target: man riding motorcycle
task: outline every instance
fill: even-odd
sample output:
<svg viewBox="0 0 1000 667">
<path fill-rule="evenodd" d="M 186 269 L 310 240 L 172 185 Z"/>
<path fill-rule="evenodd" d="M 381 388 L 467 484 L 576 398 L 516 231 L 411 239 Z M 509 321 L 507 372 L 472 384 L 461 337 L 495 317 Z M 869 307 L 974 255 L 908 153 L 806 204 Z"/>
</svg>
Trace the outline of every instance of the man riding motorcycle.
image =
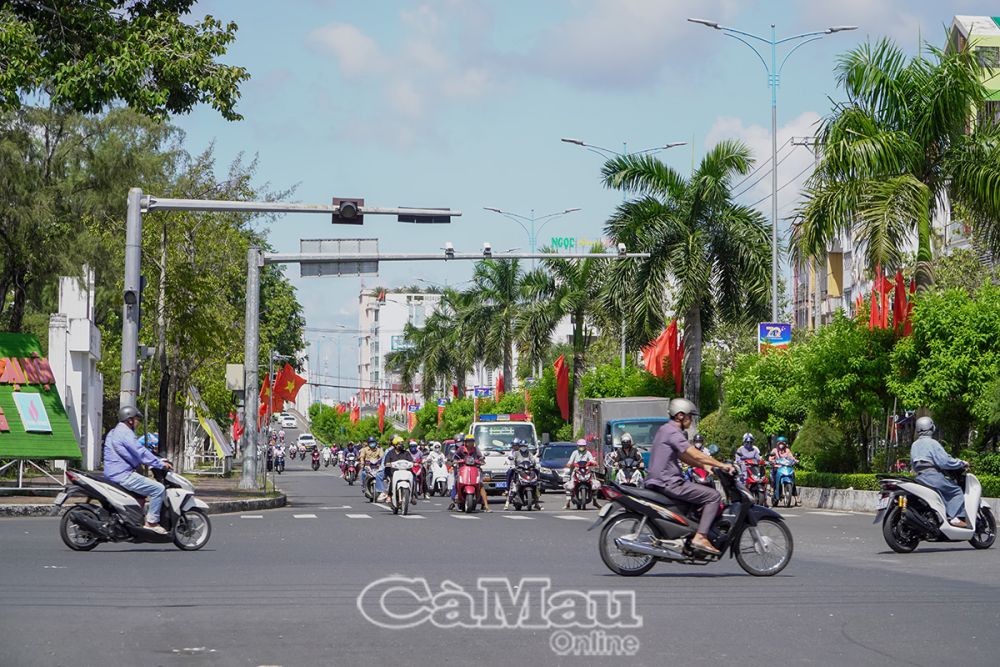
<svg viewBox="0 0 1000 667">
<path fill-rule="evenodd" d="M 388 500 L 388 494 L 392 492 L 392 477 L 395 471 L 391 465 L 397 461 L 404 460 L 414 462 L 414 455 L 405 447 L 404 439 L 397 435 L 392 440 L 392 446 L 386 453 L 383 459 L 384 491 L 379 498 L 380 502 Z M 411 504 L 416 504 L 416 499 L 415 495 L 411 495 Z"/>
<path fill-rule="evenodd" d="M 683 479 L 680 466 L 681 461 L 707 470 L 713 467 L 721 468 L 732 474 L 733 466 L 721 463 L 711 456 L 690 445 L 685 435 L 685 430 L 691 427 L 693 417 L 698 416 L 697 407 L 690 401 L 683 398 L 676 398 L 671 400 L 668 406 L 670 421 L 659 428 L 653 439 L 650 458 L 649 473 L 645 483 L 645 488 L 661 493 L 669 497 L 692 505 L 701 506 L 701 516 L 696 535 L 691 541 L 691 546 L 714 556 L 720 553 L 707 538 L 707 533 L 719 511 L 721 495 L 714 487 L 688 482 Z"/>
<path fill-rule="evenodd" d="M 507 497 L 503 510 L 509 510 L 511 499 L 513 495 L 513 482 L 517 467 L 525 461 L 529 461 L 538 467 L 538 460 L 529 451 L 529 447 L 527 442 L 519 438 L 512 439 L 512 449 L 507 457 L 509 466 L 506 474 L 507 488 Z"/>
<path fill-rule="evenodd" d="M 785 459 L 790 460 L 792 464 L 798 463 L 798 459 L 792 454 L 785 436 L 778 436 L 776 443 L 776 447 L 772 449 L 767 460 L 772 464 L 771 474 L 772 494 L 772 500 L 776 506 L 779 500 L 778 495 L 779 491 L 777 478 L 779 466 L 775 465 L 776 461 L 780 459 Z"/>
<path fill-rule="evenodd" d="M 381 461 L 383 454 L 374 437 L 369 437 L 367 444 L 359 453 L 357 462 L 358 468 L 361 472 L 361 481 L 362 487 L 364 487 L 369 473 L 366 463 L 373 466 L 377 466 Z"/>
<path fill-rule="evenodd" d="M 741 447 L 736 450 L 735 457 L 735 461 L 740 473 L 740 479 L 741 483 L 745 483 L 747 475 L 746 462 L 752 460 L 759 460 L 761 457 L 760 449 L 755 445 L 755 439 L 752 433 L 748 432 L 744 434 Z"/>
<path fill-rule="evenodd" d="M 933 436 L 935 425 L 929 415 L 916 419 L 915 432 L 918 437 L 911 446 L 911 467 L 918 481 L 937 490 L 945 502 L 947 518 L 953 527 L 968 528 L 967 517 L 964 504 L 964 490 L 942 473 L 946 471 L 960 470 L 968 467 L 968 463 L 950 456 Z"/>
<path fill-rule="evenodd" d="M 166 530 L 159 525 L 160 512 L 165 495 L 165 488 L 163 484 L 139 474 L 135 469 L 144 464 L 156 469 L 172 470 L 171 464 L 161 460 L 140 444 L 135 434 L 135 429 L 141 417 L 137 409 L 132 406 L 123 406 L 118 413 L 119 424 L 107 434 L 104 445 L 103 462 L 104 476 L 112 482 L 147 498 L 146 513 L 144 528 L 160 534 L 167 534 Z"/>
<path fill-rule="evenodd" d="M 596 460 L 594 456 L 587 448 L 586 440 L 582 439 L 577 441 L 577 448 L 571 455 L 566 465 L 570 472 L 569 478 L 570 482 L 566 485 L 566 499 L 563 509 L 569 509 L 572 496 L 574 490 L 572 482 L 572 472 L 574 465 L 581 462 L 585 462 L 592 467 L 596 465 Z M 600 507 L 597 500 L 596 492 L 600 485 L 595 475 L 591 477 L 591 483 L 594 493 L 592 497 L 592 504 L 596 507 Z"/>
<path fill-rule="evenodd" d="M 616 446 L 614 451 L 608 456 L 607 466 L 611 471 L 611 479 L 617 479 L 617 475 L 624 460 L 633 459 L 637 461 L 638 465 L 638 470 L 643 471 L 645 468 L 641 453 L 635 446 L 632 437 L 630 433 L 624 433 L 620 439 L 620 446 Z"/>
</svg>

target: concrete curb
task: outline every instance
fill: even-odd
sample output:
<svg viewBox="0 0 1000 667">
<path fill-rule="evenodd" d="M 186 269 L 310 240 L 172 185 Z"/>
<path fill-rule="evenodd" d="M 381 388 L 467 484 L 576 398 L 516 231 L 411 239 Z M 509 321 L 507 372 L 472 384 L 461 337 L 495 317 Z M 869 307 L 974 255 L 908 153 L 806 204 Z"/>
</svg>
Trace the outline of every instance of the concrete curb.
<svg viewBox="0 0 1000 667">
<path fill-rule="evenodd" d="M 209 508 L 207 514 L 218 514 L 273 509 L 285 506 L 287 502 L 287 497 L 284 493 L 271 498 L 207 501 Z M 0 504 L 0 518 L 13 517 L 34 517 L 57 516 L 61 513 L 52 503 L 47 504 Z"/>
<path fill-rule="evenodd" d="M 847 489 L 838 489 L 811 487 L 799 487 L 799 499 L 803 507 L 868 513 L 875 514 L 880 491 L 874 491 Z M 984 498 L 996 514 L 997 510 L 1000 506 L 1000 499 L 992 498 Z"/>
</svg>

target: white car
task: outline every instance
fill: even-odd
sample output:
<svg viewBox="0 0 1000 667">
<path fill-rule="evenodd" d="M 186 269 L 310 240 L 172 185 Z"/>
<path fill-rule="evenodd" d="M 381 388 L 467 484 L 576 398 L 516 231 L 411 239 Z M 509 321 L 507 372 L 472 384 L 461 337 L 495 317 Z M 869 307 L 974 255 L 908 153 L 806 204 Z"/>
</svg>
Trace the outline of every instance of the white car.
<svg viewBox="0 0 1000 667">
<path fill-rule="evenodd" d="M 300 448 L 304 448 L 310 450 L 316 446 L 317 442 L 312 434 L 307 433 L 303 433 L 298 436 L 296 444 Z"/>
<path fill-rule="evenodd" d="M 281 417 L 280 422 L 282 428 L 295 428 L 297 425 L 295 418 L 290 415 Z"/>
</svg>

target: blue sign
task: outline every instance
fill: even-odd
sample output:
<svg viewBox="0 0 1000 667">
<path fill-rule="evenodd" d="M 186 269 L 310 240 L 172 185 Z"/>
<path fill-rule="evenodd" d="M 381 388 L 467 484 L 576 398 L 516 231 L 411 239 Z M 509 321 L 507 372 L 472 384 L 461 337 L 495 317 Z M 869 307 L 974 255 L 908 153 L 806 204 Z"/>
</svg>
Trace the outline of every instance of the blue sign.
<svg viewBox="0 0 1000 667">
<path fill-rule="evenodd" d="M 790 346 L 792 338 L 792 325 L 788 323 L 759 323 L 758 336 L 758 351 L 766 351 L 772 349 L 786 349 Z"/>
<path fill-rule="evenodd" d="M 25 430 L 29 432 L 39 432 L 52 433 L 52 428 L 41 395 L 37 393 L 12 392 L 12 394 L 21 420 Z"/>
<path fill-rule="evenodd" d="M 418 404 L 411 404 L 409 405 L 408 406 L 408 411 L 414 413 L 419 411 L 420 407 Z"/>
<path fill-rule="evenodd" d="M 491 396 L 492 391 L 492 387 L 474 387 L 474 396 L 477 398 L 487 398 Z"/>
<path fill-rule="evenodd" d="M 448 401 L 444 398 L 439 398 L 436 404 L 440 407 L 446 407 Z"/>
</svg>

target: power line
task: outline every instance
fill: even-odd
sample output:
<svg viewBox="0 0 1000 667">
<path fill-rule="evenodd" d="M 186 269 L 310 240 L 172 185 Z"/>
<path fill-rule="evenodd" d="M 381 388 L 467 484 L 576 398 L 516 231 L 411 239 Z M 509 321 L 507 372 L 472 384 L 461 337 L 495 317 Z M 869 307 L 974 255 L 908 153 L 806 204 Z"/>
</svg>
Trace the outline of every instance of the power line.
<svg viewBox="0 0 1000 667">
<path fill-rule="evenodd" d="M 731 189 L 736 190 L 749 180 L 758 172 L 772 162 L 772 158 L 769 156 L 766 160 L 762 162 L 753 170 L 739 182 L 733 185 Z M 791 141 L 791 137 L 778 147 L 777 152 L 780 153 Z M 766 173 L 770 173 L 770 169 L 769 171 Z"/>
<path fill-rule="evenodd" d="M 743 195 L 758 184 L 765 178 L 770 175 L 772 170 L 768 169 L 765 173 L 760 176 L 756 181 L 735 195 L 734 198 L 737 198 Z M 789 152 L 777 162 L 779 166 L 786 160 L 794 154 L 794 150 Z"/>
<path fill-rule="evenodd" d="M 777 189 L 777 193 L 784 189 L 789 185 L 797 180 L 811 168 L 815 165 L 809 164 L 795 176 Z M 748 206 L 751 208 L 763 202 L 771 197 L 773 195 L 769 194 Z"/>
</svg>

